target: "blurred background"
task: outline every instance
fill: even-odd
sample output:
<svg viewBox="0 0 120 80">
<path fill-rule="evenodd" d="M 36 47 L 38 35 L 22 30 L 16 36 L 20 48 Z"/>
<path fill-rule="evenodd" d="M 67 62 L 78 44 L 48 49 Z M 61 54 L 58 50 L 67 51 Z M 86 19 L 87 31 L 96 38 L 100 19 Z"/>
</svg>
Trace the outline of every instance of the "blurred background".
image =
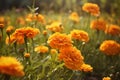
<svg viewBox="0 0 120 80">
<path fill-rule="evenodd" d="M 80 11 L 82 5 L 86 2 L 92 2 L 97 3 L 100 7 L 102 12 L 105 12 L 112 15 L 117 15 L 115 16 L 120 17 L 120 9 L 119 4 L 120 6 L 120 0 L 36 0 L 35 5 L 37 7 L 39 7 L 39 11 L 47 11 L 52 10 L 57 12 L 64 11 L 74 10 L 75 11 Z M 15 8 L 23 9 L 27 9 L 27 6 L 32 6 L 32 4 L 33 0 L 0 0 L 0 12 L 1 12 Z"/>
</svg>

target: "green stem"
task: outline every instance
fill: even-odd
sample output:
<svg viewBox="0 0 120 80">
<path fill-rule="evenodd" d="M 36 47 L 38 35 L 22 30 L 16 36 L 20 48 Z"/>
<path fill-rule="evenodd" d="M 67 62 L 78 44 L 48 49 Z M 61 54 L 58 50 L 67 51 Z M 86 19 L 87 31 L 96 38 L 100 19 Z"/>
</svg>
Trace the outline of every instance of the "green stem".
<svg viewBox="0 0 120 80">
<path fill-rule="evenodd" d="M 24 41 L 25 39 L 25 45 L 27 53 L 29 52 L 28 49 L 27 41 L 27 37 L 25 35 Z"/>
<path fill-rule="evenodd" d="M 35 49 L 34 42 L 33 38 L 31 39 L 32 41 L 33 52 L 34 54 L 34 47 Z"/>
<path fill-rule="evenodd" d="M 15 41 L 14 45 L 16 55 L 17 53 L 17 43 Z"/>
<path fill-rule="evenodd" d="M 68 79 L 69 80 L 71 80 L 72 76 L 73 78 L 74 72 L 72 72 L 72 73 Z"/>
</svg>

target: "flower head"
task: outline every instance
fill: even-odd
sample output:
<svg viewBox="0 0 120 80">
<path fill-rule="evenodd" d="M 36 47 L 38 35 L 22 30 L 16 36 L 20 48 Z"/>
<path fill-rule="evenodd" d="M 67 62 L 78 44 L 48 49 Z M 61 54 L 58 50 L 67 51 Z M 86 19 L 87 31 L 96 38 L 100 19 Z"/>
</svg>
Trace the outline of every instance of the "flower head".
<svg viewBox="0 0 120 80">
<path fill-rule="evenodd" d="M 8 26 L 6 30 L 6 33 L 9 34 L 14 30 L 14 27 L 12 26 Z"/>
<path fill-rule="evenodd" d="M 102 19 L 96 19 L 98 20 L 93 20 L 91 23 L 90 28 L 97 30 L 101 30 L 105 31 L 106 27 L 106 22 Z"/>
<path fill-rule="evenodd" d="M 93 66 L 92 68 L 89 64 L 85 64 L 85 63 L 81 66 L 80 70 L 86 72 L 92 72 L 93 70 Z"/>
<path fill-rule="evenodd" d="M 37 46 L 37 48 L 36 46 L 34 50 L 38 53 L 47 53 L 49 49 L 47 48 L 49 47 L 43 46 Z"/>
<path fill-rule="evenodd" d="M 50 25 L 45 26 L 47 27 L 45 28 L 53 32 L 61 32 L 63 30 L 63 26 L 62 26 L 61 22 L 57 21 L 52 22 Z"/>
<path fill-rule="evenodd" d="M 72 46 L 72 41 L 70 37 L 68 35 L 57 32 L 55 33 L 49 37 L 48 41 L 47 41 L 50 46 L 51 47 L 57 49 L 63 48 L 66 47 Z"/>
<path fill-rule="evenodd" d="M 72 12 L 69 17 L 69 19 L 77 23 L 80 21 L 79 14 L 78 16 L 77 12 Z"/>
<path fill-rule="evenodd" d="M 24 56 L 25 58 L 29 58 L 30 57 L 30 53 L 25 53 Z"/>
<path fill-rule="evenodd" d="M 111 80 L 111 78 L 109 77 L 103 77 L 103 79 L 101 80 Z"/>
<path fill-rule="evenodd" d="M 82 10 L 91 14 L 91 15 L 98 16 L 100 15 L 99 6 L 97 4 L 91 3 L 85 3 L 82 8 Z"/>
<path fill-rule="evenodd" d="M 111 25 L 107 27 L 105 31 L 105 33 L 113 35 L 115 35 L 118 36 L 116 35 L 120 36 L 120 27 L 116 25 Z"/>
<path fill-rule="evenodd" d="M 23 66 L 22 66 L 20 62 L 18 62 L 16 58 L 12 57 L 6 57 L 2 56 L 1 58 L 0 56 L 0 73 L 6 74 L 14 76 L 24 76 Z"/>
<path fill-rule="evenodd" d="M 63 61 L 64 62 L 66 67 L 72 70 L 80 70 L 80 68 L 84 62 L 83 61 L 84 58 L 83 57 L 81 54 L 80 50 L 79 50 L 75 47 L 67 47 L 63 48 L 60 50 L 59 59 Z"/>
<path fill-rule="evenodd" d="M 100 46 L 100 51 L 101 51 L 107 55 L 116 55 L 120 53 L 120 44 L 115 41 L 111 40 L 107 40 L 103 42 Z"/>
<path fill-rule="evenodd" d="M 82 30 L 78 30 L 74 29 L 73 32 L 72 30 L 70 34 L 72 38 L 78 40 L 86 42 L 90 41 L 89 40 L 89 38 L 88 33 Z"/>
</svg>

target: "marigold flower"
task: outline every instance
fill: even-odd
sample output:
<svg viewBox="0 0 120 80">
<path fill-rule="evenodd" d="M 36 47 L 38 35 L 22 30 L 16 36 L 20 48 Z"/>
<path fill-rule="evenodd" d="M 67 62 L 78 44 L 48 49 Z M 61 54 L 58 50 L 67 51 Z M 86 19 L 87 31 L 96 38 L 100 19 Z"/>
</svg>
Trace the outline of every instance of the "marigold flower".
<svg viewBox="0 0 120 80">
<path fill-rule="evenodd" d="M 120 53 L 120 44 L 113 40 L 107 40 L 103 42 L 100 46 L 100 51 L 101 51 L 107 55 L 116 55 Z"/>
<path fill-rule="evenodd" d="M 14 30 L 14 27 L 12 26 L 8 26 L 6 30 L 6 33 L 9 34 Z"/>
<path fill-rule="evenodd" d="M 116 25 L 111 25 L 107 27 L 105 31 L 105 33 L 109 34 L 114 35 L 120 36 L 120 27 Z"/>
<path fill-rule="evenodd" d="M 47 23 L 46 22 L 44 16 L 42 14 L 38 14 L 37 17 L 37 21 L 43 24 Z"/>
<path fill-rule="evenodd" d="M 17 19 L 17 23 L 21 25 L 25 25 L 25 21 L 23 17 L 18 17 Z"/>
<path fill-rule="evenodd" d="M 30 57 L 30 53 L 25 53 L 24 56 L 25 58 L 29 58 Z"/>
<path fill-rule="evenodd" d="M 47 30 L 43 30 L 43 32 L 42 32 L 45 37 L 47 34 Z"/>
<path fill-rule="evenodd" d="M 37 18 L 36 14 L 31 14 L 31 13 L 27 15 L 26 16 L 26 21 L 28 22 L 35 21 Z"/>
<path fill-rule="evenodd" d="M 23 68 L 24 68 L 22 64 L 21 66 L 21 63 L 19 61 L 18 62 L 16 58 L 12 57 L 6 57 L 2 56 L 1 58 L 0 56 L 0 73 L 6 74 L 14 76 L 24 76 L 24 73 Z"/>
<path fill-rule="evenodd" d="M 100 11 L 98 10 L 100 10 L 98 5 L 93 3 L 86 3 L 82 6 L 82 10 L 91 14 L 91 15 L 98 16 L 100 15 Z"/>
<path fill-rule="evenodd" d="M 79 50 L 75 47 L 67 47 L 60 49 L 59 59 L 64 61 L 66 67 L 72 70 L 80 70 L 81 67 L 84 62 L 83 61 L 84 59 L 82 55 L 81 54 L 80 50 Z"/>
<path fill-rule="evenodd" d="M 62 26 L 61 22 L 55 21 L 53 22 L 49 25 L 46 26 L 46 30 L 47 29 L 54 32 L 61 32 L 63 30 L 63 26 Z"/>
<path fill-rule="evenodd" d="M 79 14 L 78 16 L 77 12 L 72 12 L 69 17 L 69 19 L 75 22 L 76 23 L 78 23 L 80 21 Z"/>
<path fill-rule="evenodd" d="M 56 49 L 52 49 L 51 48 L 50 53 L 53 54 L 57 53 L 57 50 Z"/>
<path fill-rule="evenodd" d="M 86 42 L 90 41 L 89 40 L 89 38 L 88 33 L 82 30 L 77 30 L 75 29 L 71 31 L 70 34 L 72 38 L 78 40 Z"/>
<path fill-rule="evenodd" d="M 106 22 L 102 19 L 96 19 L 98 20 L 93 20 L 91 23 L 90 28 L 97 30 L 101 30 L 105 31 L 106 27 Z"/>
<path fill-rule="evenodd" d="M 85 64 L 85 63 L 81 66 L 80 70 L 86 72 L 92 72 L 93 70 L 93 66 L 92 68 L 89 64 Z"/>
<path fill-rule="evenodd" d="M 34 50 L 38 53 L 47 53 L 49 49 L 47 48 L 49 47 L 43 46 L 42 45 L 40 46 L 35 47 L 35 49 Z"/>
<path fill-rule="evenodd" d="M 72 46 L 72 41 L 70 37 L 68 35 L 57 32 L 55 33 L 49 37 L 48 41 L 47 42 L 50 46 L 51 47 L 57 49 L 63 48 L 66 47 Z"/>
<path fill-rule="evenodd" d="M 103 79 L 101 80 L 111 80 L 111 78 L 109 77 L 103 77 Z"/>
</svg>

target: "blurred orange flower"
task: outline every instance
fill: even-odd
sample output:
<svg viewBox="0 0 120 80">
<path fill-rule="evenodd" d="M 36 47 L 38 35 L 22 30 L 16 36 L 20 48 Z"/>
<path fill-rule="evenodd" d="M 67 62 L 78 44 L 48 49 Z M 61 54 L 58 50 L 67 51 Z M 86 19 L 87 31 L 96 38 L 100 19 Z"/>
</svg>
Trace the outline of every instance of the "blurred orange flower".
<svg viewBox="0 0 120 80">
<path fill-rule="evenodd" d="M 69 19 L 76 23 L 78 23 L 80 20 L 80 18 L 77 12 L 72 12 L 69 17 Z"/>
<path fill-rule="evenodd" d="M 6 30 L 6 33 L 9 34 L 14 30 L 14 27 L 12 26 L 8 26 Z"/>
<path fill-rule="evenodd" d="M 25 21 L 23 17 L 18 17 L 17 20 L 17 24 L 24 25 L 25 25 Z"/>
<path fill-rule="evenodd" d="M 98 5 L 93 3 L 86 3 L 82 6 L 82 10 L 91 14 L 91 15 L 98 16 L 100 15 L 100 10 Z"/>
<path fill-rule="evenodd" d="M 86 42 L 90 41 L 89 40 L 89 38 L 88 33 L 82 30 L 79 30 L 75 29 L 71 31 L 70 34 L 72 38 L 78 40 Z"/>
<path fill-rule="evenodd" d="M 20 77 L 24 76 L 24 72 L 23 70 L 24 68 L 22 64 L 21 66 L 21 63 L 19 61 L 18 62 L 16 58 L 12 57 L 6 57 L 2 56 L 1 58 L 0 56 L 0 73 L 6 74 L 14 76 L 22 76 Z"/>
<path fill-rule="evenodd" d="M 107 40 L 103 42 L 100 46 L 100 51 L 101 51 L 107 55 L 116 55 L 120 53 L 120 44 L 113 40 Z"/>
<path fill-rule="evenodd" d="M 75 47 L 66 47 L 61 49 L 60 50 L 59 59 L 63 61 L 64 61 L 66 67 L 72 70 L 80 70 L 80 68 L 84 62 L 83 61 L 84 59 L 82 55 L 81 54 L 80 50 L 79 50 Z"/>
<path fill-rule="evenodd" d="M 90 28 L 97 30 L 101 30 L 105 31 L 106 27 L 106 23 L 105 20 L 101 19 L 96 19 L 98 20 L 93 20 L 91 23 Z"/>
<path fill-rule="evenodd" d="M 49 37 L 49 38 L 47 42 L 50 46 L 51 47 L 56 49 L 60 49 L 66 47 L 72 46 L 72 41 L 70 37 L 68 35 L 57 32 L 53 34 Z"/>
<path fill-rule="evenodd" d="M 24 56 L 25 58 L 29 58 L 30 57 L 30 53 L 25 53 Z"/>
<path fill-rule="evenodd" d="M 4 28 L 5 26 L 5 24 L 6 22 L 4 17 L 0 16 L 0 28 Z"/>
<path fill-rule="evenodd" d="M 40 46 L 35 47 L 34 51 L 36 51 L 38 53 L 47 53 L 49 49 L 47 48 L 49 47 L 43 46 L 42 45 Z"/>
<path fill-rule="evenodd" d="M 105 31 L 105 33 L 109 34 L 114 35 L 120 36 L 120 26 L 116 25 L 111 25 L 107 27 Z"/>
<path fill-rule="evenodd" d="M 38 14 L 37 17 L 37 21 L 43 24 L 45 24 L 46 23 L 45 18 L 42 14 Z"/>
<path fill-rule="evenodd" d="M 46 30 L 47 29 L 54 32 L 61 32 L 63 29 L 62 23 L 58 21 L 55 21 L 53 22 L 49 25 L 46 26 Z"/>
<path fill-rule="evenodd" d="M 86 64 L 85 63 L 83 64 L 82 65 L 80 68 L 81 71 L 88 72 L 92 72 L 93 71 L 93 67 L 90 66 L 92 65 Z"/>
<path fill-rule="evenodd" d="M 103 79 L 101 80 L 111 80 L 111 78 L 109 77 L 103 77 Z"/>
</svg>

